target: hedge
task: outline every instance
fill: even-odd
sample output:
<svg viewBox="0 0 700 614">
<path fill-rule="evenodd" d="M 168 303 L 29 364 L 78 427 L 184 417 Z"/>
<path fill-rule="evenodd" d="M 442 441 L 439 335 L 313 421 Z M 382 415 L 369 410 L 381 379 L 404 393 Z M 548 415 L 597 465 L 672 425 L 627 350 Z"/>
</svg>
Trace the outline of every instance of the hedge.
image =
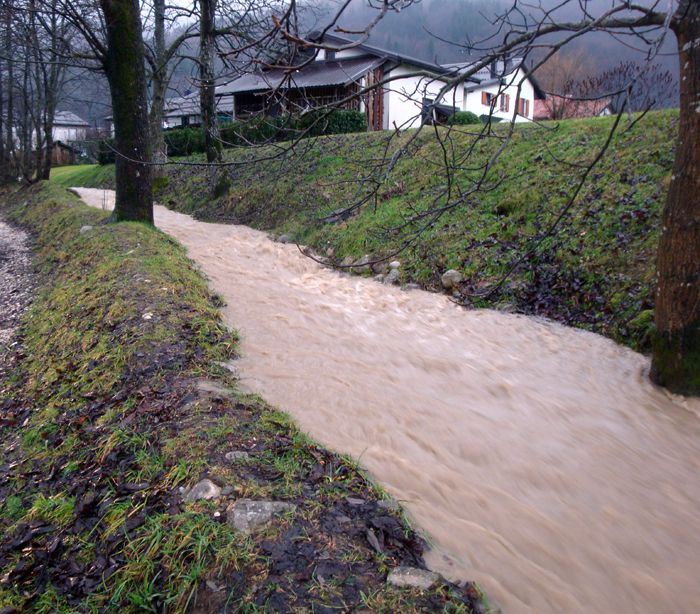
<svg viewBox="0 0 700 614">
<path fill-rule="evenodd" d="M 477 124 L 481 123 L 480 118 L 475 114 L 469 111 L 460 111 L 455 113 L 450 117 L 448 119 L 446 123 L 449 125 L 464 125 Z"/>
<path fill-rule="evenodd" d="M 257 118 L 244 122 L 230 122 L 220 125 L 220 134 L 224 148 L 287 140 L 301 136 L 305 137 L 360 132 L 367 132 L 367 121 L 364 112 L 347 110 L 333 110 L 331 111 L 313 111 L 299 117 L 285 116 Z M 169 156 L 178 157 L 204 152 L 204 134 L 200 127 L 168 129 L 164 136 Z M 115 157 L 112 138 L 100 142 L 97 161 L 101 164 L 114 163 Z"/>
</svg>

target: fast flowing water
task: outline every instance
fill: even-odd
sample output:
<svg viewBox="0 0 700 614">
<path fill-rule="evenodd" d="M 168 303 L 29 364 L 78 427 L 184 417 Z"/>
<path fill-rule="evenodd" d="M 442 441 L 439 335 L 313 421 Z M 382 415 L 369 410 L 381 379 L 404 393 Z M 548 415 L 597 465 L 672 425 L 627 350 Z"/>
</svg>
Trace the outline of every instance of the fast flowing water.
<svg viewBox="0 0 700 614">
<path fill-rule="evenodd" d="M 476 579 L 506 612 L 696 613 L 700 611 L 700 401 L 671 396 L 647 382 L 648 359 L 602 337 L 533 318 L 485 310 L 465 311 L 438 294 L 384 287 L 370 280 L 343 276 L 321 267 L 298 252 L 297 246 L 273 243 L 265 234 L 245 227 L 203 223 L 157 206 L 156 224 L 180 241 L 226 301 L 225 319 L 242 332 L 240 370 L 245 386 L 290 413 L 307 432 L 326 445 L 356 457 L 404 505 L 435 546 L 428 556 L 428 565 L 454 579 Z M 103 190 L 78 190 L 87 203 L 103 206 Z"/>
</svg>

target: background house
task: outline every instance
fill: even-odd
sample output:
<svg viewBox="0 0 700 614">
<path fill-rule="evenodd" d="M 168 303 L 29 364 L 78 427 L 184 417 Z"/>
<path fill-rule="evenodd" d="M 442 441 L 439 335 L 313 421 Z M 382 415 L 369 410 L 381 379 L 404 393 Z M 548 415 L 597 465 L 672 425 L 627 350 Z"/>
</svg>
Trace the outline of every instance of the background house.
<svg viewBox="0 0 700 614">
<path fill-rule="evenodd" d="M 53 140 L 65 142 L 85 140 L 90 126 L 87 122 L 71 111 L 57 111 L 55 114 L 52 136 Z"/>
<path fill-rule="evenodd" d="M 201 122 L 200 99 L 199 92 L 195 91 L 184 96 L 168 99 L 164 105 L 163 126 L 166 129 L 191 126 L 199 126 Z M 231 121 L 233 117 L 233 97 L 229 96 L 221 96 L 217 87 L 216 105 L 217 103 L 217 114 L 220 122 Z"/>
<path fill-rule="evenodd" d="M 447 81 L 470 69 L 470 63 L 440 65 L 365 44 L 346 49 L 334 51 L 308 49 L 307 57 L 297 61 L 300 69 L 278 67 L 250 72 L 216 88 L 217 107 L 223 118 L 242 119 L 265 112 L 272 115 L 284 112 L 299 112 L 327 105 L 366 112 L 369 130 L 413 128 L 460 111 L 470 111 L 479 116 L 490 116 L 498 120 L 529 121 L 533 119 L 535 99 L 545 96 L 534 79 L 523 70 L 522 61 L 517 58 L 495 62 L 477 72 L 458 86 L 446 89 Z M 199 124 L 198 94 L 169 100 L 166 106 L 166 127 Z M 322 40 L 325 45 L 337 47 L 347 46 L 351 41 L 342 37 L 326 34 Z M 386 80 L 386 85 L 358 96 L 363 89 Z"/>
</svg>

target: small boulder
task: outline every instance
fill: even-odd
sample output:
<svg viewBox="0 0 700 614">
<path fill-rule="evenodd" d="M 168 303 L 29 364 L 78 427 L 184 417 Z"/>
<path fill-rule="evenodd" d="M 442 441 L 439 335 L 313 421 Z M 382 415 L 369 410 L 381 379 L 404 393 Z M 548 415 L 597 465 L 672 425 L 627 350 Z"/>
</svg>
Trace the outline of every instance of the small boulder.
<svg viewBox="0 0 700 614">
<path fill-rule="evenodd" d="M 235 378 L 240 379 L 240 375 L 238 369 L 234 360 L 230 360 L 226 361 L 221 361 L 214 363 L 226 370 Z"/>
<path fill-rule="evenodd" d="M 388 262 L 384 261 L 379 261 L 381 262 L 376 262 L 371 265 L 373 273 L 380 274 L 386 273 L 389 268 Z"/>
<path fill-rule="evenodd" d="M 401 263 L 397 260 L 395 260 L 389 263 L 389 268 L 392 269 L 396 269 L 400 268 Z"/>
<path fill-rule="evenodd" d="M 352 266 L 354 261 L 352 257 L 353 256 L 346 256 L 341 262 L 341 266 L 344 267 L 348 267 Z"/>
<path fill-rule="evenodd" d="M 200 392 L 207 393 L 224 397 L 230 395 L 230 390 L 214 381 L 205 379 L 197 381 L 197 388 Z"/>
<path fill-rule="evenodd" d="M 82 225 L 80 229 L 80 234 L 85 234 L 91 231 L 94 227 L 91 225 Z"/>
<path fill-rule="evenodd" d="M 407 283 L 401 288 L 407 291 L 413 290 L 417 290 L 422 289 L 420 285 L 416 283 Z"/>
<path fill-rule="evenodd" d="M 293 238 L 288 234 L 283 234 L 278 237 L 277 241 L 281 243 L 287 244 L 293 242 Z"/>
<path fill-rule="evenodd" d="M 385 499 L 387 500 L 382 500 L 377 503 L 378 507 L 390 511 L 396 511 L 400 510 L 400 505 L 396 500 L 392 499 Z"/>
<path fill-rule="evenodd" d="M 445 289 L 450 289 L 459 284 L 462 280 L 462 274 L 454 269 L 450 269 L 444 273 L 441 277 L 441 283 Z"/>
<path fill-rule="evenodd" d="M 240 499 L 230 505 L 227 509 L 227 523 L 234 529 L 246 534 L 251 533 L 253 529 L 269 521 L 273 516 L 296 509 L 296 505 L 279 501 Z"/>
<path fill-rule="evenodd" d="M 400 587 L 417 588 L 423 590 L 428 590 L 435 586 L 441 578 L 437 573 L 417 568 L 407 567 L 402 566 L 394 569 L 390 572 L 387 578 L 387 582 L 394 586 Z"/>
<path fill-rule="evenodd" d="M 379 283 L 383 283 L 385 276 L 384 274 L 378 274 L 373 277 L 373 280 L 379 282 Z"/>
<path fill-rule="evenodd" d="M 352 214 L 354 210 L 346 208 L 342 208 L 334 211 L 329 215 L 320 220 L 327 223 L 337 223 L 348 219 Z"/>
<path fill-rule="evenodd" d="M 204 479 L 196 484 L 185 494 L 184 499 L 185 502 L 192 502 L 198 500 L 209 500 L 218 498 L 221 494 L 221 488 L 219 487 L 209 479 Z"/>
<path fill-rule="evenodd" d="M 391 268 L 384 278 L 384 284 L 395 284 L 399 283 L 400 277 L 400 271 L 396 268 Z"/>
<path fill-rule="evenodd" d="M 237 451 L 232 451 L 225 454 L 225 460 L 232 462 L 242 460 L 247 460 L 251 457 L 248 452 L 240 450 L 235 450 Z"/>
<path fill-rule="evenodd" d="M 354 262 L 354 272 L 361 273 L 370 272 L 370 264 L 369 266 L 370 259 L 369 255 L 366 254 Z"/>
</svg>

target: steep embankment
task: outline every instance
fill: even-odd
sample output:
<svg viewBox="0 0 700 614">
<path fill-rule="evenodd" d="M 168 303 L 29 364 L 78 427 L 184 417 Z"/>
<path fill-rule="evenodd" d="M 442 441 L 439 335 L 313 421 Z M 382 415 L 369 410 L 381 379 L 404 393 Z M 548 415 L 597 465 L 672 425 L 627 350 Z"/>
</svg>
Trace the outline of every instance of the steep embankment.
<svg viewBox="0 0 700 614">
<path fill-rule="evenodd" d="M 220 299 L 212 296 L 180 246 L 161 232 L 139 224 L 105 225 L 106 213 L 86 207 L 62 188 L 41 185 L 15 194 L 2 194 L 4 212 L 35 232 L 38 291 L 20 329 L 16 368 L 0 384 L 0 608 L 3 612 L 146 611 L 164 612 L 369 610 L 376 611 L 478 611 L 479 590 L 469 584 L 462 588 L 429 578 L 434 590 L 406 589 L 387 584 L 387 573 L 398 564 L 422 568 L 422 541 L 406 525 L 400 510 L 370 484 L 354 464 L 320 447 L 299 432 L 286 415 L 273 411 L 258 397 L 243 395 L 222 362 L 233 356 L 237 340 L 220 324 Z"/>
<path fill-rule="evenodd" d="M 606 156 L 592 172 L 572 210 L 532 256 L 527 253 L 560 213 L 587 164 L 606 140 L 614 119 L 602 118 L 517 127 L 512 141 L 489 175 L 486 190 L 468 197 L 437 220 L 421 217 L 445 188 L 444 155 L 455 168 L 452 192 L 466 191 L 490 155 L 501 144 L 502 126 L 489 138 L 475 139 L 472 126 L 452 135 L 441 148 L 434 134 L 427 131 L 386 177 L 380 161 L 411 133 L 387 144 L 388 134 L 341 135 L 305 141 L 288 153 L 276 147 L 227 151 L 232 190 L 220 200 L 207 199 L 205 172 L 197 166 L 169 166 L 167 182 L 161 182 L 160 200 L 171 207 L 192 212 L 201 219 L 241 223 L 292 238 L 336 259 L 386 256 L 402 246 L 406 238 L 424 225 L 416 242 L 401 253 L 401 281 L 441 290 L 440 276 L 448 269 L 457 269 L 465 279 L 455 290 L 457 299 L 468 304 L 534 313 L 605 334 L 638 349 L 645 349 L 652 319 L 654 262 L 660 216 L 672 163 L 677 113 L 657 111 L 628 129 L 625 119 Z M 522 266 L 489 298 L 476 298 L 473 294 L 491 286 L 512 264 L 522 258 Z M 104 182 L 105 172 L 101 168 L 102 179 L 82 169 L 73 185 L 96 186 Z M 344 220 L 333 216 L 333 212 L 361 201 L 374 190 L 376 194 Z M 405 225 L 409 217 L 418 214 L 418 222 Z"/>
</svg>

